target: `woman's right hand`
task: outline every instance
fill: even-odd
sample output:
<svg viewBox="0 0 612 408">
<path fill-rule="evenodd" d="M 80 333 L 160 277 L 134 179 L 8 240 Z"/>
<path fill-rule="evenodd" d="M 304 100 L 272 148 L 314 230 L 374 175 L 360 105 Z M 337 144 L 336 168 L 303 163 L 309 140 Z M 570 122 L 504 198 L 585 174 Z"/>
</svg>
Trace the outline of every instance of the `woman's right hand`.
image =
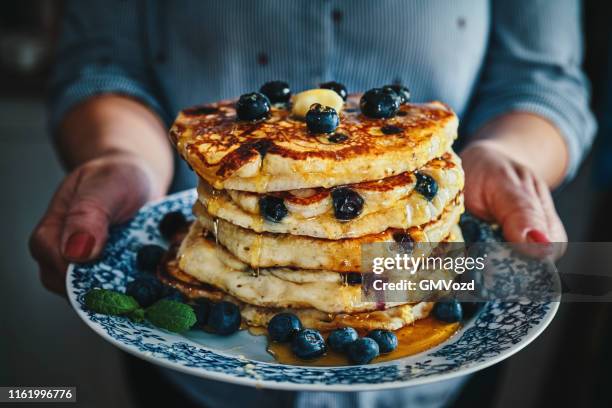
<svg viewBox="0 0 612 408">
<path fill-rule="evenodd" d="M 47 289 L 60 294 L 65 294 L 65 278 L 68 262 L 85 262 L 95 259 L 101 252 L 106 242 L 109 226 L 126 221 L 147 201 L 163 196 L 164 191 L 149 165 L 141 158 L 128 153 L 112 153 L 86 162 L 75 169 L 63 180 L 52 199 L 46 212 L 32 233 L 29 243 L 31 253 L 39 265 L 41 281 Z"/>
</svg>

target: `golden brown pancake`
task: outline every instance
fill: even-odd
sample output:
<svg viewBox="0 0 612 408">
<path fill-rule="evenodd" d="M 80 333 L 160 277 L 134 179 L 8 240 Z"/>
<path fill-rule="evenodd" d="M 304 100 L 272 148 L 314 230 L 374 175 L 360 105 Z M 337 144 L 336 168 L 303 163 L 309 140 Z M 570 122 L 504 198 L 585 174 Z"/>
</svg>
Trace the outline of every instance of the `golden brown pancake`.
<svg viewBox="0 0 612 408">
<path fill-rule="evenodd" d="M 216 302 L 223 301 L 228 301 L 240 306 L 243 322 L 250 326 L 261 327 L 267 327 L 268 323 L 273 316 L 282 312 L 289 312 L 298 316 L 304 327 L 316 329 L 322 331 L 330 331 L 342 327 L 352 327 L 358 330 L 368 331 L 376 329 L 397 330 L 417 320 L 428 316 L 433 306 L 434 302 L 420 302 L 415 304 L 393 305 L 389 307 L 371 311 L 351 314 L 343 313 L 328 313 L 310 308 L 295 309 L 287 308 L 273 308 L 257 306 L 246 303 L 218 289 L 200 282 L 181 271 L 176 265 L 176 261 L 172 261 L 158 275 L 162 282 L 177 289 L 191 299 L 205 298 Z"/>
<path fill-rule="evenodd" d="M 353 313 L 376 310 L 377 306 L 375 302 L 362 299 L 361 284 L 347 284 L 343 279 L 343 274 L 336 272 L 320 270 L 305 270 L 285 268 L 264 268 L 253 270 L 250 266 L 234 257 L 204 232 L 199 225 L 194 224 L 178 249 L 176 266 L 183 272 L 201 282 L 212 286 L 248 304 L 270 308 L 291 308 L 295 309 L 312 308 L 328 313 Z M 418 272 L 408 278 L 417 282 L 422 279 L 448 279 L 452 276 L 447 270 Z M 431 294 L 427 291 L 410 291 L 404 303 L 417 303 Z"/>
<path fill-rule="evenodd" d="M 406 172 L 380 180 L 357 183 L 345 186 L 356 192 L 364 201 L 361 216 L 389 208 L 412 193 L 416 183 L 416 174 Z M 326 214 L 333 215 L 332 189 L 320 187 L 312 189 L 303 189 L 270 193 L 265 195 L 277 197 L 281 199 L 288 210 L 288 214 L 296 220 L 312 218 Z M 432 176 L 438 184 L 439 190 L 447 190 L 455 186 L 462 186 L 464 178 L 459 157 L 453 152 L 447 152 L 442 157 L 434 159 L 419 169 L 420 173 Z M 227 194 L 232 201 L 245 212 L 260 215 L 259 201 L 264 194 L 233 190 L 227 190 Z M 210 195 L 222 195 L 222 192 L 213 190 L 205 181 L 201 181 L 203 194 Z"/>
<path fill-rule="evenodd" d="M 215 188 L 259 192 L 284 191 L 307 188 L 326 187 L 376 180 L 415 170 L 431 160 L 449 151 L 457 133 L 458 120 L 453 110 L 438 101 L 425 104 L 404 104 L 395 117 L 388 119 L 372 119 L 361 114 L 358 105 L 359 95 L 351 95 L 340 115 L 340 124 L 335 133 L 347 136 L 345 141 L 333 142 L 329 135 L 314 135 L 309 132 L 304 121 L 293 117 L 287 108 L 273 107 L 269 118 L 258 123 L 238 121 L 233 100 L 182 110 L 170 131 L 170 135 L 180 154 L 200 176 Z M 390 127 L 398 132 L 391 134 L 383 133 Z"/>
<path fill-rule="evenodd" d="M 443 241 L 450 233 L 454 234 L 453 241 L 462 241 L 461 233 L 457 226 L 460 216 L 463 211 L 463 198 L 460 194 L 454 202 L 443 211 L 439 218 L 430 221 L 422 225 L 408 229 L 389 229 L 381 233 L 348 239 L 330 240 L 286 234 L 257 233 L 220 219 L 216 221 L 196 203 L 194 210 L 201 227 L 216 235 L 218 242 L 239 259 L 254 268 L 283 266 L 307 269 L 320 269 L 344 272 L 361 272 L 361 247 L 367 244 L 410 240 L 419 243 L 429 242 L 436 243 Z"/>
</svg>

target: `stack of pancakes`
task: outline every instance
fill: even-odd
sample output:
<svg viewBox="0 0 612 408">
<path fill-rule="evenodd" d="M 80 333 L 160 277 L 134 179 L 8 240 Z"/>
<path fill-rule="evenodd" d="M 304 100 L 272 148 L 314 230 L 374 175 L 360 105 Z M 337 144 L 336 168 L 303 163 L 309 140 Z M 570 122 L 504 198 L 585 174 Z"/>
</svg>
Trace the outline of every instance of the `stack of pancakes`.
<svg viewBox="0 0 612 408">
<path fill-rule="evenodd" d="M 327 330 L 347 326 L 365 330 L 378 329 L 395 330 L 429 314 L 433 303 L 424 299 L 391 305 L 362 299 L 362 275 L 369 267 L 362 264 L 361 248 L 365 244 L 380 242 L 437 242 L 462 240 L 458 222 L 463 209 L 463 173 L 458 156 L 450 148 L 457 134 L 457 117 L 446 105 L 436 102 L 425 104 L 403 104 L 397 115 L 388 119 L 371 119 L 360 113 L 357 96 L 350 95 L 340 115 L 340 125 L 333 134 L 311 134 L 303 120 L 294 117 L 286 106 L 273 106 L 267 119 L 256 122 L 237 121 L 234 102 L 228 101 L 187 109 L 180 113 L 170 132 L 172 141 L 181 155 L 199 176 L 198 199 L 193 209 L 196 220 L 162 273 L 162 278 L 192 298 L 202 297 L 239 304 L 244 322 L 253 326 L 264 326 L 277 313 L 284 311 L 295 313 L 306 327 Z M 416 186 L 422 178 L 433 180 L 437 189 L 432 196 Z"/>
</svg>

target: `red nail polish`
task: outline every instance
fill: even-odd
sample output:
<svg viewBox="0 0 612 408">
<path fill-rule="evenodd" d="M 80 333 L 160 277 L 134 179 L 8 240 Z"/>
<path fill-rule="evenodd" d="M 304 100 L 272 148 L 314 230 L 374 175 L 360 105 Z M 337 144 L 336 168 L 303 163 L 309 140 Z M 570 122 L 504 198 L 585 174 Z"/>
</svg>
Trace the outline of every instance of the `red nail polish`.
<svg viewBox="0 0 612 408">
<path fill-rule="evenodd" d="M 89 257 L 92 251 L 95 244 L 95 238 L 90 234 L 86 232 L 76 232 L 71 235 L 68 240 L 64 249 L 64 254 L 67 258 L 77 260 L 85 259 Z"/>
<path fill-rule="evenodd" d="M 546 235 L 542 232 L 534 229 L 535 230 L 530 230 L 527 234 L 527 240 L 528 242 L 545 244 L 549 244 L 551 242 L 550 241 Z"/>
</svg>

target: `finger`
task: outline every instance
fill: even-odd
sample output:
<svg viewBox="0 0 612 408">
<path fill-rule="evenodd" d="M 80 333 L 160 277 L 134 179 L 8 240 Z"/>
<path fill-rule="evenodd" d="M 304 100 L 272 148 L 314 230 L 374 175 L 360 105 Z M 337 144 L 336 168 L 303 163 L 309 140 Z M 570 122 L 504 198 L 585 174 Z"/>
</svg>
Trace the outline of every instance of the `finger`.
<svg viewBox="0 0 612 408">
<path fill-rule="evenodd" d="M 548 227 L 548 235 L 552 244 L 551 254 L 554 259 L 559 259 L 565 252 L 567 248 L 567 243 L 568 237 L 562 222 L 557 212 L 548 186 L 542 181 L 537 182 L 536 187 L 541 204 L 546 216 Z"/>
<path fill-rule="evenodd" d="M 63 282 L 67 266 L 67 263 L 61 253 L 59 245 L 65 212 L 74 190 L 75 183 L 75 179 L 69 176 L 59 187 L 53 197 L 45 213 L 31 235 L 29 241 L 29 249 L 32 256 L 39 265 L 41 273 L 41 279 L 47 282 L 56 281 Z M 55 284 L 50 286 L 56 287 L 58 285 Z"/>
</svg>

